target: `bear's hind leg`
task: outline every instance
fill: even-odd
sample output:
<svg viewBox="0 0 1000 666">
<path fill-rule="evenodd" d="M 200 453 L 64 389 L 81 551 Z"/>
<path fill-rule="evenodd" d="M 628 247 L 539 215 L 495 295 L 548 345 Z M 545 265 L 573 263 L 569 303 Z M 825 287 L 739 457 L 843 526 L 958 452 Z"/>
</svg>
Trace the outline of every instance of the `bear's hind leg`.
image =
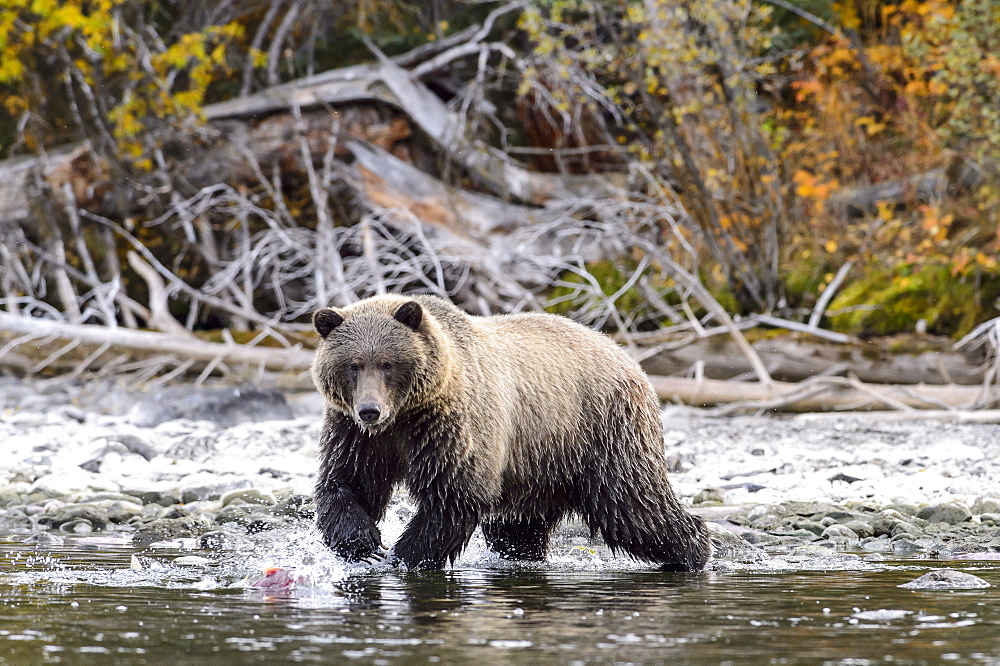
<svg viewBox="0 0 1000 666">
<path fill-rule="evenodd" d="M 551 532 L 561 518 L 561 514 L 547 514 L 541 516 L 519 517 L 487 520 L 482 523 L 482 531 L 489 548 L 505 559 L 528 561 L 537 561 L 544 560 Z"/>
<path fill-rule="evenodd" d="M 602 496 L 625 499 L 622 504 L 601 506 L 592 505 L 582 512 L 592 531 L 599 531 L 612 551 L 624 552 L 637 559 L 659 563 L 664 571 L 697 571 L 704 568 L 710 553 L 708 531 L 702 520 L 686 512 L 668 488 L 662 497 L 628 496 L 628 491 L 617 489 Z"/>
</svg>

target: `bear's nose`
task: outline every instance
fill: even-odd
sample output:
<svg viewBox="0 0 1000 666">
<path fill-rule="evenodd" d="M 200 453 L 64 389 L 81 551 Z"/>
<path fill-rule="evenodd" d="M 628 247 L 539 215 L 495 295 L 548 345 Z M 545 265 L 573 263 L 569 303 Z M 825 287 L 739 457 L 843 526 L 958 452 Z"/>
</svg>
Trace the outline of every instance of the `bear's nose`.
<svg viewBox="0 0 1000 666">
<path fill-rule="evenodd" d="M 367 423 L 374 423 L 380 418 L 380 410 L 378 406 L 374 404 L 364 404 L 358 407 L 358 415 L 362 422 Z"/>
</svg>

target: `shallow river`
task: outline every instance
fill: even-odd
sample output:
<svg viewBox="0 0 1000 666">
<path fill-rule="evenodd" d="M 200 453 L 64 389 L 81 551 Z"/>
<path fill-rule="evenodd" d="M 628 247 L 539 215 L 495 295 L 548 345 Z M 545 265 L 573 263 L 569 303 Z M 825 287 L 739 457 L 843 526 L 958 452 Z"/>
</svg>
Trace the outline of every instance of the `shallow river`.
<svg viewBox="0 0 1000 666">
<path fill-rule="evenodd" d="M 454 570 L 431 573 L 404 573 L 390 569 L 345 568 L 317 551 L 290 538 L 248 556 L 176 549 L 136 550 L 113 538 L 103 537 L 44 547 L 0 539 L 0 663 L 141 664 L 326 662 L 331 663 L 705 663 L 1000 663 L 1000 562 L 909 560 L 865 561 L 861 559 L 791 562 L 778 559 L 773 567 L 731 565 L 699 574 L 663 574 L 620 560 L 594 557 L 552 558 L 544 565 L 525 567 L 465 555 Z M 897 586 L 941 565 L 973 573 L 994 584 L 990 589 L 963 591 L 910 591 Z M 282 562 L 296 548 L 306 555 L 291 555 L 295 575 L 304 577 L 292 589 L 265 590 L 249 587 L 270 559 Z"/>
</svg>

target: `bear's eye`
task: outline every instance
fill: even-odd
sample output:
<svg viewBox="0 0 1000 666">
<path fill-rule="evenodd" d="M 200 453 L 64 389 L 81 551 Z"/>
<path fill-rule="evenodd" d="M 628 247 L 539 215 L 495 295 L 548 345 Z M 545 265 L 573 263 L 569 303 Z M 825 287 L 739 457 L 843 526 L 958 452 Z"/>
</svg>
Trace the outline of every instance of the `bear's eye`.
<svg viewBox="0 0 1000 666">
<path fill-rule="evenodd" d="M 382 369 L 387 372 L 392 370 L 393 366 L 394 365 L 390 362 L 383 362 L 382 365 Z"/>
<path fill-rule="evenodd" d="M 353 362 L 349 364 L 348 369 L 351 374 L 356 374 L 359 372 L 360 368 L 358 364 Z"/>
</svg>

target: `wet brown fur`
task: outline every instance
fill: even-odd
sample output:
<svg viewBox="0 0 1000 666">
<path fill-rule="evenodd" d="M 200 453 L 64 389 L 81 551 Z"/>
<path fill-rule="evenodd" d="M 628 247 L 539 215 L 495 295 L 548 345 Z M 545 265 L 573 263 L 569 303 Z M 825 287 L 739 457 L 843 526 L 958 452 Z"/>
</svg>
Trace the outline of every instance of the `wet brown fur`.
<svg viewBox="0 0 1000 666">
<path fill-rule="evenodd" d="M 658 401 L 642 369 L 607 337 L 554 314 L 527 314 L 480 317 L 469 315 L 435 296 L 388 296 L 373 297 L 341 310 L 323 309 L 313 315 L 321 340 L 313 367 L 314 382 L 326 399 L 325 421 L 320 443 L 321 467 L 316 489 L 319 528 L 331 549 L 352 560 L 373 557 L 379 544 L 378 522 L 383 516 L 394 484 L 404 483 L 419 508 L 392 551 L 394 556 L 410 567 L 437 568 L 456 558 L 480 523 L 490 548 L 513 559 L 543 559 L 551 529 L 567 514 L 578 513 L 614 549 L 673 570 L 700 570 L 710 555 L 705 525 L 682 508 L 668 481 Z M 367 424 L 358 411 L 378 414 L 378 420 Z"/>
</svg>

